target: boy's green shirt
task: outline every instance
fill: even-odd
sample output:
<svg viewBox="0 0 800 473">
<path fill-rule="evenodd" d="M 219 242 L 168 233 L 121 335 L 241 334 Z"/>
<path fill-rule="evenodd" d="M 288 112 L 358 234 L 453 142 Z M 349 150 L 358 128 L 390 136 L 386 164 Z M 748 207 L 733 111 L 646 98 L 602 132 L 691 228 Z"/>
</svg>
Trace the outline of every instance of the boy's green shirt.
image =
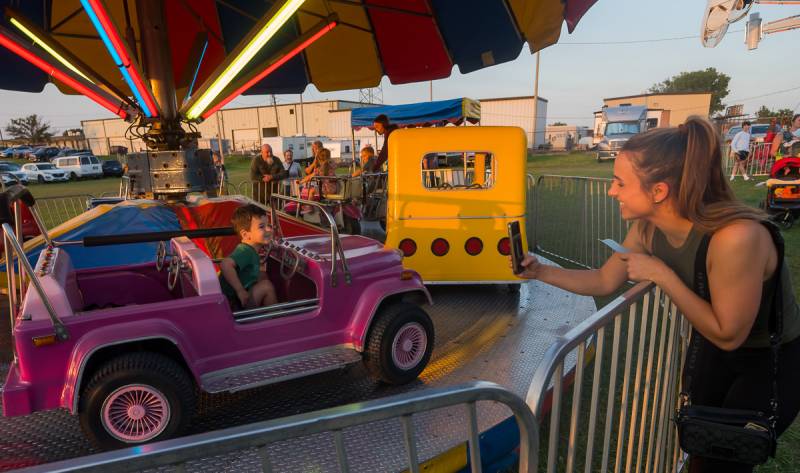
<svg viewBox="0 0 800 473">
<path fill-rule="evenodd" d="M 260 270 L 260 258 L 256 249 L 249 245 L 241 242 L 228 257 L 234 261 L 238 277 L 243 287 L 248 290 L 258 281 Z M 236 292 L 220 272 L 220 283 L 222 291 L 228 298 L 236 298 Z"/>
</svg>

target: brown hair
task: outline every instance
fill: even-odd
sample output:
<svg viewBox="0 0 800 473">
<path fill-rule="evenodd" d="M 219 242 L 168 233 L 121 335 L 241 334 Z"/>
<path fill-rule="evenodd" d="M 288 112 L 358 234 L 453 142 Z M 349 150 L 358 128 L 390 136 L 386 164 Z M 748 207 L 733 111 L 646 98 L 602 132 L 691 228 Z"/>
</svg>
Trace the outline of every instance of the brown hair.
<svg viewBox="0 0 800 473">
<path fill-rule="evenodd" d="M 231 222 L 234 230 L 239 237 L 242 231 L 249 231 L 251 224 L 253 218 L 259 218 L 267 215 L 266 210 L 254 204 L 250 204 L 237 208 L 232 215 Z"/>
<path fill-rule="evenodd" d="M 738 219 L 764 220 L 765 214 L 738 201 L 723 174 L 720 141 L 716 131 L 708 120 L 698 116 L 692 116 L 683 124 L 678 127 L 654 129 L 630 138 L 622 149 L 629 157 L 646 190 L 658 182 L 667 182 L 676 209 L 681 216 L 693 222 L 701 232 L 713 232 Z M 641 225 L 643 232 L 647 232 L 646 225 Z"/>
<path fill-rule="evenodd" d="M 331 168 L 332 164 L 330 160 L 331 156 L 330 150 L 326 148 L 322 148 L 319 153 L 319 158 L 323 158 L 324 156 L 324 160 L 320 159 L 319 164 L 320 171 L 321 175 L 327 175 L 331 172 Z"/>
</svg>

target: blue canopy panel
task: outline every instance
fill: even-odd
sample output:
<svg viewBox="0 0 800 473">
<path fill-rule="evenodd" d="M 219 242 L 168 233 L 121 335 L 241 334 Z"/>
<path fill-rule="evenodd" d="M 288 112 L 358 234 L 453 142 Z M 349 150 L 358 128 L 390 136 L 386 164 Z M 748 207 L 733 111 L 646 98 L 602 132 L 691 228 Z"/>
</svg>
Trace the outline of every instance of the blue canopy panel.
<svg viewBox="0 0 800 473">
<path fill-rule="evenodd" d="M 222 30 L 226 51 L 233 51 L 238 44 L 253 27 L 255 23 L 254 18 L 262 18 L 270 8 L 270 2 L 255 2 L 251 0 L 230 0 L 216 4 Z M 305 60 L 303 54 L 298 54 L 269 75 L 247 90 L 243 95 L 268 94 L 298 94 L 303 92 L 309 82 Z M 258 53 L 243 72 L 246 73 L 252 70 L 252 66 L 260 64 L 298 37 L 299 33 L 296 19 L 286 23 L 276 34 L 268 44 Z"/>
<path fill-rule="evenodd" d="M 0 89 L 28 92 L 41 92 L 49 80 L 49 76 L 5 47 L 0 47 L 0 64 L 2 68 L 0 75 Z M 26 17 L 37 24 L 42 24 L 44 16 L 43 2 L 33 1 L 20 2 L 16 0 L 0 0 L 0 23 L 9 28 L 10 24 L 5 15 L 5 7 L 13 7 L 19 11 Z"/>
<path fill-rule="evenodd" d="M 437 19 L 440 31 L 453 59 L 453 63 L 458 65 L 461 73 L 466 74 L 492 65 L 511 61 L 517 58 L 522 50 L 525 41 L 520 34 L 512 14 L 505 1 L 461 0 L 456 2 L 449 0 L 431 0 L 431 5 Z"/>
<path fill-rule="evenodd" d="M 379 115 L 384 114 L 388 116 L 391 123 L 400 127 L 433 126 L 451 123 L 459 124 L 464 120 L 474 123 L 480 122 L 480 102 L 465 98 L 391 106 L 385 106 L 358 108 L 351 109 L 351 127 L 357 129 L 364 127 L 371 128 L 375 118 Z"/>
<path fill-rule="evenodd" d="M 162 203 L 146 202 L 131 205 L 119 204 L 91 220 L 92 210 L 69 221 L 63 225 L 74 225 L 74 227 L 58 237 L 59 241 L 76 241 L 88 236 L 118 235 L 122 234 L 181 230 L 181 225 L 174 211 Z M 158 242 L 91 247 L 87 248 L 80 245 L 68 245 L 60 247 L 70 255 L 73 266 L 77 269 L 144 263 L 154 261 Z M 32 266 L 36 264 L 44 244 L 25 251 Z M 104 209 L 97 207 L 98 212 Z M 85 223 L 80 221 L 86 219 Z M 2 270 L 6 269 L 4 264 Z"/>
</svg>

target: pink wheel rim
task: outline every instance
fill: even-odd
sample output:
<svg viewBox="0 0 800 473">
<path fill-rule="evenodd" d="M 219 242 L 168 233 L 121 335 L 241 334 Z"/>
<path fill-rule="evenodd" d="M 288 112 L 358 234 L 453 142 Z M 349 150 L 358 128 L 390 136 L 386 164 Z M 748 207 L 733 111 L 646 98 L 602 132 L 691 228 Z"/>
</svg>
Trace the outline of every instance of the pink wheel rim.
<svg viewBox="0 0 800 473">
<path fill-rule="evenodd" d="M 411 322 L 402 326 L 395 336 L 392 345 L 392 360 L 396 367 L 403 370 L 409 370 L 417 366 L 422 360 L 425 354 L 427 347 L 427 334 L 423 326 L 416 322 Z"/>
<path fill-rule="evenodd" d="M 101 413 L 103 425 L 109 434 L 118 440 L 128 443 L 137 443 L 149 441 L 162 433 L 168 424 L 171 416 L 170 407 L 165 395 L 151 386 L 137 384 L 120 387 L 108 396 L 102 407 Z"/>
</svg>

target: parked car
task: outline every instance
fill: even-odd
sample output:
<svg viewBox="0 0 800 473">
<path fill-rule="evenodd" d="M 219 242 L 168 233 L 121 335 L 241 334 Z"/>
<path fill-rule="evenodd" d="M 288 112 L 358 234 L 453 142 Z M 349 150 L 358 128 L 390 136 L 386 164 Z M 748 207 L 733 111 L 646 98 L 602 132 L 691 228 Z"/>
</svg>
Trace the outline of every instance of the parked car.
<svg viewBox="0 0 800 473">
<path fill-rule="evenodd" d="M 69 180 L 69 176 L 65 171 L 60 169 L 49 163 L 32 163 L 23 165 L 21 169 L 26 173 L 28 181 L 37 181 L 38 183 L 57 182 L 64 182 Z"/>
<path fill-rule="evenodd" d="M 65 157 L 83 155 L 93 155 L 92 151 L 88 149 L 82 149 L 62 148 L 56 156 L 57 157 Z"/>
<path fill-rule="evenodd" d="M 97 157 L 93 156 L 80 155 L 78 156 L 60 157 L 53 159 L 53 164 L 58 168 L 66 172 L 70 179 L 77 179 L 91 177 L 102 177 L 103 173 L 100 161 Z"/>
<path fill-rule="evenodd" d="M 28 161 L 37 162 L 48 162 L 60 152 L 60 148 L 54 147 L 39 147 L 28 153 L 26 157 Z"/>
<path fill-rule="evenodd" d="M 29 152 L 33 150 L 30 146 L 24 145 L 19 145 L 10 147 L 0 153 L 3 158 L 21 158 L 25 156 Z"/>
<path fill-rule="evenodd" d="M 107 176 L 120 177 L 123 175 L 123 168 L 120 162 L 116 160 L 110 159 L 102 161 L 102 166 L 103 176 Z"/>
<path fill-rule="evenodd" d="M 769 124 L 753 124 L 751 127 L 751 140 L 754 142 L 763 142 L 767 132 Z M 729 143 L 738 132 L 742 130 L 742 126 L 734 126 L 727 131 L 724 136 L 724 141 Z"/>
<path fill-rule="evenodd" d="M 19 165 L 15 163 L 5 162 L 0 162 L 0 178 L 5 185 L 17 181 L 17 180 L 26 186 L 28 183 L 28 177 L 26 173 L 22 171 Z"/>
</svg>

